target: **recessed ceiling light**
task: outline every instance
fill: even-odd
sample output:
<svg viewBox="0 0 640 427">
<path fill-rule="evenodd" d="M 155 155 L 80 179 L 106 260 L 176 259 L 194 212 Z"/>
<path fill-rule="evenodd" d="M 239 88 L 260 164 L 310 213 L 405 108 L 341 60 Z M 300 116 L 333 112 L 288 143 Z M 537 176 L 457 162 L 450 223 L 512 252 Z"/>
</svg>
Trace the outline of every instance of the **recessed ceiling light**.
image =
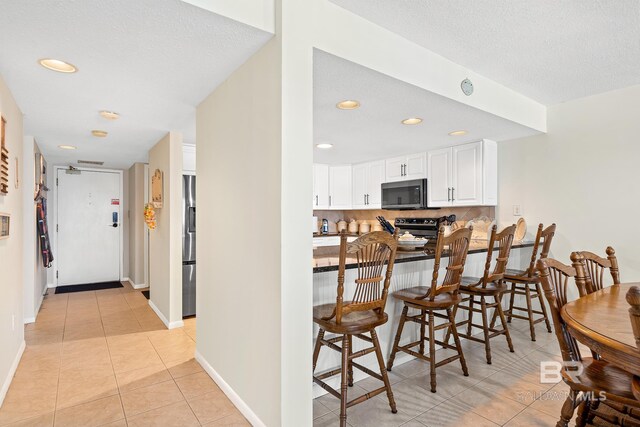
<svg viewBox="0 0 640 427">
<path fill-rule="evenodd" d="M 58 147 L 65 150 L 75 150 L 77 147 L 69 145 L 59 145 Z"/>
<path fill-rule="evenodd" d="M 462 136 L 467 134 L 468 132 L 465 130 L 456 130 L 458 131 L 453 131 L 448 134 L 451 136 Z"/>
<path fill-rule="evenodd" d="M 39 64 L 44 67 L 50 70 L 63 73 L 74 73 L 78 70 L 74 65 L 60 60 L 48 58 L 44 58 L 39 60 Z"/>
<path fill-rule="evenodd" d="M 119 118 L 121 116 L 117 113 L 112 111 L 102 110 L 99 114 L 104 118 L 110 120 L 115 120 Z"/>
<path fill-rule="evenodd" d="M 321 143 L 316 145 L 316 147 L 320 149 L 329 149 L 333 147 L 333 144 L 327 143 Z"/>
<path fill-rule="evenodd" d="M 413 118 L 409 118 L 402 120 L 402 124 L 409 125 L 416 125 L 422 123 L 423 119 L 416 117 L 411 117 Z"/>
<path fill-rule="evenodd" d="M 352 110 L 356 109 L 360 107 L 360 102 L 359 102 L 355 100 L 345 100 L 340 102 L 335 106 L 338 108 L 344 110 Z"/>
<path fill-rule="evenodd" d="M 108 132 L 103 130 L 92 130 L 91 132 L 93 136 L 100 137 L 106 137 L 108 134 Z"/>
</svg>

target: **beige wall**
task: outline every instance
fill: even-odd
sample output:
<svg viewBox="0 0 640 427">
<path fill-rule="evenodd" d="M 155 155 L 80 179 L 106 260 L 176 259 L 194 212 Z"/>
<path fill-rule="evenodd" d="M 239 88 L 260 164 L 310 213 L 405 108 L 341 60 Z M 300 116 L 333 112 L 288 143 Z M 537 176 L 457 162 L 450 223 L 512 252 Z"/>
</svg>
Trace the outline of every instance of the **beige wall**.
<svg viewBox="0 0 640 427">
<path fill-rule="evenodd" d="M 37 218 L 36 204 L 34 200 L 35 184 L 35 154 L 41 152 L 34 138 L 30 136 L 25 136 L 23 142 L 23 153 L 24 161 L 21 172 L 23 195 L 23 206 L 24 214 L 23 233 L 24 270 L 23 274 L 24 292 L 24 323 L 34 322 L 41 304 L 47 281 L 47 269 L 43 266 L 38 232 L 36 224 Z M 48 214 L 53 207 L 48 206 Z M 50 238 L 54 237 L 50 233 Z"/>
<path fill-rule="evenodd" d="M 197 157 L 198 184 L 196 188 L 198 209 L 197 224 L 197 308 L 198 324 L 197 349 L 202 356 L 266 425 L 280 425 L 280 280 L 280 234 L 281 124 L 280 107 L 280 53 L 276 40 L 270 42 L 250 59 L 197 108 Z"/>
<path fill-rule="evenodd" d="M 155 170 L 159 168 L 163 173 L 163 207 L 156 210 L 157 228 L 150 232 L 149 242 L 150 296 L 150 305 L 160 312 L 169 328 L 182 326 L 182 149 L 182 137 L 179 133 L 170 132 L 149 151 L 149 173 L 151 178 Z"/>
<path fill-rule="evenodd" d="M 499 147 L 499 219 L 504 225 L 518 219 L 512 215 L 512 205 L 520 204 L 530 232 L 534 232 L 538 223 L 557 223 L 558 229 L 552 245 L 552 256 L 568 264 L 570 252 L 577 250 L 589 250 L 603 255 L 608 244 L 615 248 L 621 265 L 621 277 L 623 281 L 640 281 L 639 249 L 640 229 L 633 224 L 640 211 L 640 169 L 637 164 L 640 157 L 640 85 L 548 107 L 548 133 L 536 136 L 501 143 Z"/>
<path fill-rule="evenodd" d="M 283 426 L 311 425 L 311 412 L 312 273 L 309 262 L 313 254 L 309 223 L 312 207 L 302 202 L 312 195 L 312 48 L 305 36 L 306 24 L 300 19 L 308 14 L 303 3 L 286 0 L 277 7 L 279 34 L 237 70 L 197 108 L 197 194 L 198 206 L 197 273 L 198 357 L 212 376 L 254 425 Z"/>
<path fill-rule="evenodd" d="M 146 202 L 144 199 L 144 163 L 136 163 L 128 170 L 129 180 L 128 189 L 124 189 L 128 192 L 129 244 L 129 255 L 128 259 L 129 267 L 129 276 L 135 287 L 142 287 L 145 285 L 144 280 L 144 240 L 146 237 L 146 227 L 143 214 L 144 206 Z"/>
<path fill-rule="evenodd" d="M 10 157 L 9 172 L 9 194 L 0 196 L 0 212 L 11 214 L 11 238 L 0 240 L 0 283 L 2 287 L 2 295 L 0 302 L 0 382 L 3 386 L 0 390 L 0 403 L 4 398 L 18 360 L 24 341 L 23 316 L 23 201 L 23 191 L 27 191 L 21 183 L 19 189 L 15 188 L 15 161 L 16 157 L 21 168 L 23 164 L 23 116 L 4 81 L 0 77 L 0 112 L 6 121 L 5 140 Z"/>
</svg>

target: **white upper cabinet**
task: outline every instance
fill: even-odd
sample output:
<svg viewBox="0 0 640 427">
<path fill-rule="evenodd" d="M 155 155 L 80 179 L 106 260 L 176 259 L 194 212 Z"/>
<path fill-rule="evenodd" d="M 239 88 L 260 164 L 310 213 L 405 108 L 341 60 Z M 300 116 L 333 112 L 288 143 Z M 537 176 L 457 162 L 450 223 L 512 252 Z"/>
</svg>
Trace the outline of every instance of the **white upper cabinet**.
<svg viewBox="0 0 640 427">
<path fill-rule="evenodd" d="M 454 206 L 474 206 L 483 204 L 483 182 L 482 141 L 452 147 L 452 179 L 451 183 L 452 191 L 451 197 Z"/>
<path fill-rule="evenodd" d="M 493 141 L 484 140 L 480 141 L 428 152 L 428 205 L 432 207 L 459 206 L 497 205 L 497 144 Z"/>
<path fill-rule="evenodd" d="M 428 167 L 427 192 L 428 206 L 431 207 L 451 206 L 451 148 L 444 148 L 427 152 Z"/>
<path fill-rule="evenodd" d="M 359 164 L 353 166 L 352 174 L 353 186 L 353 194 L 352 209 L 367 209 L 367 202 L 366 198 L 369 187 L 368 186 L 368 175 L 369 169 L 368 164 Z"/>
<path fill-rule="evenodd" d="M 424 178 L 427 176 L 426 159 L 425 153 L 419 153 L 411 155 L 398 157 L 386 160 L 386 178 L 385 182 L 392 182 Z"/>
<path fill-rule="evenodd" d="M 367 194 L 367 209 L 380 209 L 382 201 L 382 192 L 381 187 L 383 182 L 385 182 L 385 161 L 369 162 L 369 190 Z"/>
<path fill-rule="evenodd" d="M 196 145 L 184 144 L 183 147 L 183 174 L 191 175 L 195 175 L 196 171 Z"/>
<path fill-rule="evenodd" d="M 322 164 L 313 164 L 313 209 L 329 209 L 329 166 Z"/>
<path fill-rule="evenodd" d="M 346 165 L 342 166 L 329 166 L 329 209 L 352 209 L 352 169 L 351 165 Z"/>
<path fill-rule="evenodd" d="M 353 165 L 353 196 L 352 209 L 381 209 L 381 186 L 385 179 L 385 161 L 377 161 L 368 163 Z"/>
</svg>

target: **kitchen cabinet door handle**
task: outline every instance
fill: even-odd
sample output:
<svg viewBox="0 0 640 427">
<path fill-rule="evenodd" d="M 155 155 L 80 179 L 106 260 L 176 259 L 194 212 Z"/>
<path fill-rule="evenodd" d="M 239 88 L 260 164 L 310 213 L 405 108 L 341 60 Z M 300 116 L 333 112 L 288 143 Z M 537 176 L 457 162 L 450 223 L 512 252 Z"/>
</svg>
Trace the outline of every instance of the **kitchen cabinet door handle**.
<svg viewBox="0 0 640 427">
<path fill-rule="evenodd" d="M 315 197 L 316 201 L 315 199 L 316 203 L 316 206 L 318 206 L 319 200 L 318 199 L 318 195 L 316 195 Z"/>
<path fill-rule="evenodd" d="M 455 189 L 455 188 L 452 187 L 451 196 L 451 200 L 452 202 L 455 201 L 454 193 Z"/>
<path fill-rule="evenodd" d="M 404 176 L 404 164 L 402 164 L 401 167 L 401 176 Z"/>
<path fill-rule="evenodd" d="M 404 174 L 406 177 L 408 173 L 407 172 L 407 164 L 404 164 Z"/>
<path fill-rule="evenodd" d="M 448 191 L 448 202 L 452 201 L 451 200 L 451 189 L 449 186 Z"/>
<path fill-rule="evenodd" d="M 369 205 L 369 196 L 367 193 L 366 198 L 366 205 Z"/>
<path fill-rule="evenodd" d="M 363 194 L 364 204 L 365 206 L 367 203 L 367 201 L 366 194 Z"/>
<path fill-rule="evenodd" d="M 333 205 L 332 204 L 332 198 L 330 194 L 329 199 L 329 206 Z"/>
</svg>

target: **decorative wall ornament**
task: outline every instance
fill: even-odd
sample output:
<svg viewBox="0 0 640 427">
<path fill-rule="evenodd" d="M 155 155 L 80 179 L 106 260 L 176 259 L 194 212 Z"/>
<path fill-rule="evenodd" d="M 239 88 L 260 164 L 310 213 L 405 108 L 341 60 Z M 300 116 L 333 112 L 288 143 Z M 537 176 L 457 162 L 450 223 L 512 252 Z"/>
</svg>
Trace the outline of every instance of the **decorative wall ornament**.
<svg viewBox="0 0 640 427">
<path fill-rule="evenodd" d="M 5 135 L 6 121 L 4 117 L 0 116 L 0 194 L 7 194 L 9 187 L 9 153 L 6 147 Z"/>
<path fill-rule="evenodd" d="M 156 169 L 152 177 L 151 182 L 152 203 L 154 208 L 163 208 L 163 173 L 160 169 Z"/>
<path fill-rule="evenodd" d="M 19 171 L 19 162 L 18 157 L 15 157 L 15 162 L 14 183 L 15 189 L 19 189 L 20 180 L 19 179 L 20 174 Z"/>
<path fill-rule="evenodd" d="M 152 203 L 147 203 L 144 208 L 144 216 L 145 222 L 150 231 L 156 229 L 157 225 L 156 217 L 155 215 L 155 211 Z"/>
</svg>

